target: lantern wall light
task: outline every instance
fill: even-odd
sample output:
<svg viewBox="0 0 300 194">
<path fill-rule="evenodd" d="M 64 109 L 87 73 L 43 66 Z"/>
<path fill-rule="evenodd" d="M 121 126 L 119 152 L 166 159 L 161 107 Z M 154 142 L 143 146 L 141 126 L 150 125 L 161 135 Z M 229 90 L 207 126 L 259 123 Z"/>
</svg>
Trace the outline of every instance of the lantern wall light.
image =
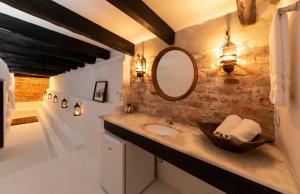
<svg viewBox="0 0 300 194">
<path fill-rule="evenodd" d="M 226 31 L 225 42 L 222 46 L 220 50 L 221 55 L 220 58 L 220 62 L 222 66 L 223 70 L 229 74 L 233 71 L 235 66 L 237 63 L 237 47 L 232 41 L 231 43 L 229 31 Z"/>
<path fill-rule="evenodd" d="M 48 95 L 48 99 L 52 99 L 52 94 L 50 92 Z"/>
<path fill-rule="evenodd" d="M 57 103 L 58 101 L 58 96 L 56 95 L 54 95 L 53 99 L 53 103 Z"/>
<path fill-rule="evenodd" d="M 64 98 L 61 103 L 61 108 L 68 108 L 68 103 L 66 99 Z"/>
<path fill-rule="evenodd" d="M 82 112 L 82 109 L 79 103 L 76 103 L 73 108 L 74 108 L 73 113 L 74 116 L 80 116 Z"/>
<path fill-rule="evenodd" d="M 137 77 L 142 78 L 143 78 L 145 73 L 146 73 L 146 60 L 144 56 L 144 43 L 142 43 L 142 54 L 138 53 L 137 55 L 136 68 Z"/>
</svg>

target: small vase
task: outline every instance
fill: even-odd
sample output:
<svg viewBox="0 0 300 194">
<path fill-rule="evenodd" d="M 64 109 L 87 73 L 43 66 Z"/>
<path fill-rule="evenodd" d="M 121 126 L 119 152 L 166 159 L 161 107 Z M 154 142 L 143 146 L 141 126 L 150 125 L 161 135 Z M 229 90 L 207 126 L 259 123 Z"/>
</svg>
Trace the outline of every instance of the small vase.
<svg viewBox="0 0 300 194">
<path fill-rule="evenodd" d="M 133 105 L 131 104 L 127 104 L 124 110 L 126 113 L 132 113 L 134 110 Z"/>
</svg>

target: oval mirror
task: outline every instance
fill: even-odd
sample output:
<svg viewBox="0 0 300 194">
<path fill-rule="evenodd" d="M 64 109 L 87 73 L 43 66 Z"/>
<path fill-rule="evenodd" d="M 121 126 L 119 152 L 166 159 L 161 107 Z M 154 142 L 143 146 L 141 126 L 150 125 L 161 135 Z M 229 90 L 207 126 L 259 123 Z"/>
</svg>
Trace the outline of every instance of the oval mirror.
<svg viewBox="0 0 300 194">
<path fill-rule="evenodd" d="M 156 90 L 160 96 L 167 100 L 171 100 L 173 101 L 182 99 L 188 96 L 192 92 L 196 85 L 198 77 L 198 71 L 196 63 L 193 57 L 185 50 L 181 48 L 177 47 L 170 47 L 161 51 L 155 59 L 153 64 L 152 71 L 152 78 L 153 84 Z"/>
</svg>

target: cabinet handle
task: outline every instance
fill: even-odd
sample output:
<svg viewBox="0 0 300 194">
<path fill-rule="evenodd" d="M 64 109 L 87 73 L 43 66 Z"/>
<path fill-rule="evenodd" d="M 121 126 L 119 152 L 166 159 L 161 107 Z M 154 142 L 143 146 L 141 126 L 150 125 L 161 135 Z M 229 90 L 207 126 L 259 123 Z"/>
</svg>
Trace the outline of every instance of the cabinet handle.
<svg viewBox="0 0 300 194">
<path fill-rule="evenodd" d="M 112 148 L 111 147 L 107 147 L 108 150 L 112 150 Z"/>
</svg>

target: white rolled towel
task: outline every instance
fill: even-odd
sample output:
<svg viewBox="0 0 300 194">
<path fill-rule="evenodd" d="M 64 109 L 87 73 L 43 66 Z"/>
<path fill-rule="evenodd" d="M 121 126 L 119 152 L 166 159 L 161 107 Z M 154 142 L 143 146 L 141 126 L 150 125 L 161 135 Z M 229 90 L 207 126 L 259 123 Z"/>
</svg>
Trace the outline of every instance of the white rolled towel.
<svg viewBox="0 0 300 194">
<path fill-rule="evenodd" d="M 214 132 L 216 133 L 217 132 L 224 135 L 229 135 L 231 130 L 232 130 L 243 120 L 237 115 L 230 115 L 228 116 L 227 116 L 225 120 L 220 124 Z"/>
<path fill-rule="evenodd" d="M 257 135 L 262 133 L 262 130 L 259 124 L 252 120 L 248 119 L 243 119 L 232 131 L 231 129 L 229 136 L 233 139 L 237 139 L 243 142 L 251 142 Z"/>
</svg>

